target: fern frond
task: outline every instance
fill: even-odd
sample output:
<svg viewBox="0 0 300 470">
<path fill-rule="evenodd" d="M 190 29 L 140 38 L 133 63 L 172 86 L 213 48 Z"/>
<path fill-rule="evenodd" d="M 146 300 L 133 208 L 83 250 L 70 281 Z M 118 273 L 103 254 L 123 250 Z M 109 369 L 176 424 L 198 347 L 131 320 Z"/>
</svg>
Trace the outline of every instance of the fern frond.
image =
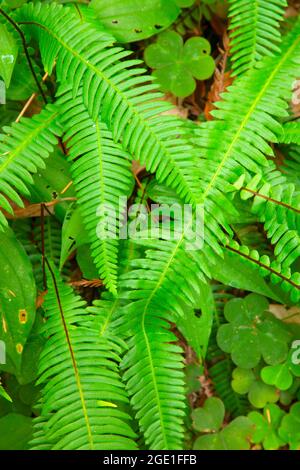
<svg viewBox="0 0 300 470">
<path fill-rule="evenodd" d="M 296 272 L 292 273 L 290 267 L 283 267 L 276 259 L 272 261 L 268 255 L 264 255 L 260 256 L 257 250 L 252 250 L 245 246 L 240 246 L 237 242 L 232 240 L 226 246 L 226 250 L 227 250 L 236 255 L 241 259 L 243 259 L 246 264 L 259 271 L 262 277 L 270 277 L 271 283 L 275 285 L 279 284 L 283 291 L 289 293 L 293 302 L 297 303 L 300 298 L 300 273 Z"/>
<path fill-rule="evenodd" d="M 125 370 L 124 376 L 131 399 L 132 406 L 136 411 L 136 415 L 148 446 L 152 449 L 180 449 L 183 441 L 184 393 L 181 350 L 175 343 L 176 338 L 169 330 L 169 321 L 183 314 L 185 304 L 195 304 L 200 289 L 196 277 L 203 279 L 205 269 L 205 260 L 201 253 L 190 252 L 190 256 L 184 249 L 181 241 L 155 240 L 140 240 L 140 244 L 147 248 L 145 258 L 134 260 L 131 264 L 131 270 L 120 277 L 120 297 L 132 301 L 123 307 L 123 328 L 125 324 L 132 337 L 129 342 L 129 350 L 123 361 L 122 366 Z M 176 296 L 170 295 L 176 289 Z"/>
<path fill-rule="evenodd" d="M 19 123 L 13 123 L 11 127 L 4 127 L 5 134 L 0 136 L 0 207 L 13 215 L 12 202 L 21 207 L 25 207 L 19 193 L 25 196 L 29 196 L 29 187 L 33 182 L 32 174 L 36 173 L 39 168 L 45 168 L 45 160 L 53 150 L 57 140 L 56 136 L 60 135 L 60 128 L 57 123 L 58 111 L 53 105 L 48 105 L 41 113 L 30 118 L 22 118 Z M 0 210 L 0 228 L 4 228 L 8 223 Z"/>
<path fill-rule="evenodd" d="M 252 212 L 257 215 L 260 221 L 264 223 L 264 227 L 267 235 L 273 245 L 275 245 L 275 255 L 280 263 L 285 267 L 291 265 L 300 254 L 299 242 L 300 218 L 300 194 L 295 189 L 294 184 L 288 182 L 283 174 L 275 169 L 274 165 L 270 164 L 269 168 L 264 171 L 262 175 L 256 175 L 246 186 L 242 188 L 241 195 L 243 199 L 253 198 Z"/>
<path fill-rule="evenodd" d="M 66 131 L 64 137 L 65 142 L 69 149 L 69 160 L 72 161 L 71 172 L 73 180 L 77 193 L 78 202 L 91 245 L 91 252 L 100 275 L 107 287 L 113 294 L 117 293 L 118 247 L 119 229 L 122 222 L 121 218 L 126 210 L 127 199 L 130 195 L 134 185 L 134 180 L 131 168 L 130 158 L 120 145 L 114 143 L 111 132 L 107 129 L 106 125 L 97 119 L 93 122 L 83 104 L 81 94 L 73 101 L 72 94 L 67 87 L 58 103 L 61 110 L 62 122 Z"/>
<path fill-rule="evenodd" d="M 47 321 L 44 327 L 48 340 L 40 358 L 39 367 L 40 377 L 38 383 L 42 385 L 42 416 L 47 417 L 47 422 L 43 427 L 42 439 L 50 443 L 51 449 L 82 450 L 112 450 L 137 449 L 133 440 L 135 436 L 128 423 L 129 415 L 121 408 L 129 402 L 120 380 L 118 369 L 120 347 L 113 339 L 101 337 L 98 330 L 92 327 L 92 317 L 85 311 L 85 302 L 79 297 L 74 295 L 70 287 L 62 284 L 54 268 L 48 264 L 48 284 L 49 290 L 44 303 Z M 37 438 L 34 446 L 38 445 Z"/>
<path fill-rule="evenodd" d="M 111 36 L 94 29 L 93 25 L 82 21 L 69 9 L 53 3 L 48 5 L 38 3 L 26 5 L 17 12 L 17 21 L 28 25 L 38 39 L 45 70 L 51 73 L 55 60 L 57 77 L 61 83 L 72 83 L 73 97 L 78 96 L 78 90 L 82 86 L 84 103 L 94 123 L 100 116 L 112 132 L 115 141 L 121 141 L 123 147 L 151 172 L 155 172 L 158 179 L 175 188 L 180 196 L 187 202 L 195 205 L 199 197 L 198 181 L 200 176 L 195 167 L 195 158 L 192 147 L 185 138 L 186 130 L 182 120 L 174 116 L 162 114 L 172 107 L 162 99 L 163 95 L 157 91 L 158 85 L 152 84 L 152 78 L 146 75 L 144 69 L 135 67 L 141 61 L 125 59 L 132 53 L 119 47 L 113 47 Z"/>
<path fill-rule="evenodd" d="M 229 12 L 229 16 L 231 20 L 229 28 L 230 32 L 232 61 L 233 61 L 233 75 L 240 75 L 249 69 L 253 68 L 264 56 L 269 56 L 274 54 L 280 52 L 280 48 L 281 36 L 279 26 L 280 21 L 283 19 L 284 11 L 287 6 L 287 0 L 229 0 L 230 5 Z"/>
</svg>

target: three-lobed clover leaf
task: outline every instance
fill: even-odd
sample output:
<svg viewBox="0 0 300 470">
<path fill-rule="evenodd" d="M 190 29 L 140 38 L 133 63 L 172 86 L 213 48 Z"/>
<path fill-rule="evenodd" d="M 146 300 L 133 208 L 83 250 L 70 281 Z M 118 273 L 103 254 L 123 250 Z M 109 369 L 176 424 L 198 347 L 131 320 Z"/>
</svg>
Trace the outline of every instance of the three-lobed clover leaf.
<svg viewBox="0 0 300 470">
<path fill-rule="evenodd" d="M 252 369 L 235 368 L 232 375 L 233 379 L 231 383 L 233 390 L 237 393 L 242 394 L 248 394 L 249 401 L 254 407 L 258 408 L 262 408 L 268 403 L 275 403 L 279 398 L 279 394 L 275 387 L 264 383 L 260 380 Z"/>
<path fill-rule="evenodd" d="M 256 411 L 251 411 L 248 415 L 248 417 L 255 426 L 255 429 L 252 438 L 252 442 L 255 444 L 262 444 L 265 450 L 275 450 L 285 445 L 287 441 L 281 438 L 278 433 L 278 430 L 285 413 L 281 408 L 274 404 L 268 404 L 264 409 L 262 414 Z"/>
<path fill-rule="evenodd" d="M 268 303 L 265 298 L 257 294 L 251 294 L 243 299 L 236 298 L 228 302 L 225 306 L 224 313 L 225 317 L 229 323 L 223 325 L 219 328 L 217 336 L 217 341 L 220 348 L 224 351 L 231 354 L 232 359 L 235 364 L 242 368 L 253 368 L 259 363 L 262 357 L 267 364 L 272 365 L 278 364 L 285 360 L 288 354 L 288 343 L 290 339 L 290 333 L 287 327 L 279 320 L 274 317 L 268 310 Z"/>
<path fill-rule="evenodd" d="M 300 450 L 300 402 L 296 402 L 290 409 L 289 414 L 283 417 L 279 430 L 279 434 L 280 438 L 287 442 L 288 442 L 291 450 Z"/>
<path fill-rule="evenodd" d="M 269 366 L 264 367 L 261 371 L 261 377 L 263 381 L 267 384 L 276 386 L 279 390 L 285 391 L 289 389 L 293 385 L 294 377 L 300 377 L 300 365 L 293 362 L 292 357 L 292 352 L 291 350 L 286 361 L 280 364 Z"/>
<path fill-rule="evenodd" d="M 225 408 L 223 402 L 218 398 L 212 397 L 207 399 L 203 407 L 195 409 L 192 415 L 194 428 L 198 431 L 204 433 L 212 432 L 209 434 L 199 436 L 196 440 L 193 447 L 196 450 L 248 450 L 250 447 L 250 441 L 254 428 L 253 423 L 246 417 L 238 417 L 221 430 L 225 414 Z"/>
<path fill-rule="evenodd" d="M 211 49 L 209 42 L 205 39 L 201 37 L 193 37 L 187 40 L 184 44 L 181 36 L 172 30 L 159 34 L 157 42 L 148 46 L 145 50 L 145 61 L 151 68 L 155 69 L 153 74 L 157 77 L 159 83 L 163 91 L 169 91 L 179 97 L 185 97 L 191 95 L 196 87 L 195 79 L 202 80 L 208 79 L 214 73 L 215 64 L 213 59 L 210 55 Z"/>
</svg>

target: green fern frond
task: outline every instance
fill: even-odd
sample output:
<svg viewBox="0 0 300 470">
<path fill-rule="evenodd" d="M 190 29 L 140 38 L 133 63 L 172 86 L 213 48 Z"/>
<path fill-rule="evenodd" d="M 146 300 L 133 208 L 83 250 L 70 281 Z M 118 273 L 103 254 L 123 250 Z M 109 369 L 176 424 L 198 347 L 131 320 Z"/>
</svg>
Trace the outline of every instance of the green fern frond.
<svg viewBox="0 0 300 470">
<path fill-rule="evenodd" d="M 183 315 L 185 304 L 194 305 L 199 294 L 199 286 L 196 277 L 203 279 L 203 273 L 206 269 L 205 260 L 201 252 L 188 252 L 183 249 L 182 241 L 154 240 L 141 240 L 140 244 L 147 248 L 145 258 L 134 260 L 131 264 L 131 270 L 120 277 L 120 296 L 124 299 L 130 299 L 131 302 L 123 307 L 123 329 L 126 325 L 132 336 L 129 342 L 129 350 L 124 359 L 122 365 L 125 370 L 124 376 L 129 394 L 147 444 L 152 449 L 180 449 L 183 441 L 184 393 L 181 350 L 175 343 L 176 337 L 168 331 L 170 322 L 178 315 Z M 168 294 L 176 288 L 176 298 Z"/>
<path fill-rule="evenodd" d="M 237 242 L 232 240 L 226 245 L 226 249 L 235 254 L 248 265 L 259 271 L 262 277 L 270 277 L 271 283 L 275 285 L 279 284 L 283 291 L 289 293 L 293 302 L 297 303 L 300 298 L 300 273 L 296 272 L 292 273 L 290 267 L 283 267 L 276 259 L 272 261 L 268 255 L 264 255 L 260 256 L 257 250 L 252 250 L 245 246 L 240 246 Z"/>
<path fill-rule="evenodd" d="M 57 123 L 58 111 L 53 105 L 48 105 L 41 113 L 30 118 L 22 118 L 19 123 L 13 123 L 11 127 L 4 127 L 5 134 L 0 136 L 0 207 L 13 215 L 12 202 L 21 207 L 25 207 L 20 197 L 19 193 L 25 196 L 30 196 L 28 187 L 33 183 L 32 174 L 36 173 L 39 168 L 45 168 L 45 160 L 53 150 L 61 131 Z M 0 226 L 2 229 L 8 224 L 2 212 L 0 210 Z"/>
<path fill-rule="evenodd" d="M 230 48 L 233 64 L 232 68 L 234 75 L 240 75 L 249 69 L 253 68 L 263 57 L 273 55 L 280 52 L 280 48 L 281 36 L 279 28 L 280 21 L 282 21 L 287 2 L 286 0 L 229 0 L 230 5 L 229 14 L 231 21 L 229 26 L 231 43 Z"/>
<path fill-rule="evenodd" d="M 185 126 L 182 120 L 174 116 L 163 114 L 173 108 L 163 98 L 162 94 L 157 91 L 158 85 L 152 84 L 153 79 L 145 74 L 145 70 L 137 66 L 141 61 L 125 59 L 132 53 L 119 47 L 113 47 L 111 36 L 94 29 L 92 24 L 84 22 L 69 9 L 56 4 L 45 5 L 40 3 L 26 5 L 17 12 L 17 21 L 28 25 L 36 35 L 39 43 L 45 71 L 51 72 L 56 60 L 56 70 L 58 81 L 72 83 L 73 97 L 78 96 L 78 90 L 82 86 L 83 100 L 94 122 L 101 118 L 112 132 L 115 142 L 120 141 L 125 148 L 151 172 L 155 172 L 158 179 L 175 188 L 180 196 L 187 202 L 195 205 L 199 198 L 199 190 L 198 186 L 199 174 L 196 169 L 193 147 L 187 142 Z"/>
<path fill-rule="evenodd" d="M 300 254 L 299 242 L 300 216 L 300 193 L 296 192 L 294 184 L 288 182 L 283 174 L 274 168 L 273 163 L 260 175 L 256 175 L 246 186 L 242 188 L 241 195 L 243 199 L 253 198 L 252 212 L 258 216 L 259 221 L 264 223 L 264 227 L 267 235 L 271 242 L 275 247 L 274 253 L 280 263 L 285 267 L 291 265 L 297 258 Z"/>
<path fill-rule="evenodd" d="M 127 384 L 127 389 L 131 398 L 131 405 L 136 412 L 136 416 L 148 447 L 153 450 L 174 450 L 182 448 L 184 435 L 183 420 L 185 413 L 185 394 L 183 367 L 184 367 L 181 348 L 175 344 L 176 338 L 168 329 L 170 325 L 160 317 L 159 312 L 156 316 L 146 317 L 142 312 L 142 318 L 136 333 L 128 343 L 129 350 L 123 359 L 122 367 L 125 371 L 123 377 Z"/>
<path fill-rule="evenodd" d="M 72 93 L 67 89 L 59 101 L 65 132 L 64 139 L 69 149 L 69 160 L 72 161 L 71 172 L 77 194 L 78 201 L 91 245 L 92 254 L 100 276 L 109 290 L 115 295 L 117 290 L 118 246 L 119 231 L 123 214 L 126 209 L 127 199 L 130 195 L 134 185 L 134 181 L 129 156 L 120 145 L 114 143 L 111 132 L 107 129 L 106 125 L 97 119 L 93 122 L 84 106 L 80 95 L 73 101 Z"/>
<path fill-rule="evenodd" d="M 92 318 L 85 309 L 85 302 L 73 293 L 72 289 L 61 282 L 55 269 L 47 263 L 48 269 L 48 292 L 44 305 L 47 320 L 44 328 L 48 339 L 40 358 L 39 367 L 40 377 L 38 383 L 42 385 L 42 400 L 41 415 L 47 417 L 47 421 L 43 426 L 42 440 L 48 442 L 52 449 L 81 450 L 112 450 L 137 449 L 133 440 L 135 436 L 128 423 L 129 415 L 121 408 L 129 402 L 120 379 L 118 369 L 120 346 L 111 338 L 101 337 L 98 330 L 93 327 Z M 35 447 L 40 444 L 35 438 Z M 42 424 L 39 419 L 38 426 Z"/>
</svg>

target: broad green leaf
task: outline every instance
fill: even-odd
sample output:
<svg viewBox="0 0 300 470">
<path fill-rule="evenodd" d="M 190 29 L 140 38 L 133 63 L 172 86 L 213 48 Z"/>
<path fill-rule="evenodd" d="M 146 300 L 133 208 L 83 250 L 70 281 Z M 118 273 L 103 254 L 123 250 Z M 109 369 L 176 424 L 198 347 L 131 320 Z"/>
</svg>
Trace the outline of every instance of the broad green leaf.
<svg viewBox="0 0 300 470">
<path fill-rule="evenodd" d="M 0 419 L 0 450 L 23 450 L 28 448 L 28 442 L 30 441 L 32 434 L 32 419 L 23 415 L 14 413 L 10 413 Z"/>
<path fill-rule="evenodd" d="M 262 357 L 267 364 L 274 365 L 278 364 L 287 358 L 288 352 L 288 343 L 291 337 L 289 330 L 284 323 L 274 317 L 271 313 L 267 312 L 268 304 L 267 300 L 263 297 L 256 294 L 251 294 L 243 299 L 233 299 L 226 304 L 224 312 L 225 316 L 229 323 L 221 326 L 218 331 L 217 340 L 219 347 L 226 352 L 230 353 L 233 361 L 236 365 L 242 368 L 252 368 L 256 366 Z"/>
<path fill-rule="evenodd" d="M 26 100 L 35 92 L 37 88 L 36 83 L 31 72 L 25 57 L 24 53 L 20 51 L 18 55 L 14 70 L 11 78 L 10 85 L 6 93 L 6 98 L 9 100 Z"/>
<path fill-rule="evenodd" d="M 174 1 L 150 0 L 113 0 L 92 0 L 90 5 L 95 11 L 100 21 L 113 36 L 120 42 L 129 42 L 136 41 L 147 38 L 161 31 L 171 25 L 176 19 L 180 12 L 180 8 L 176 5 Z"/>
<path fill-rule="evenodd" d="M 0 24 L 0 75 L 3 79 L 7 88 L 9 87 L 12 75 L 16 62 L 18 54 L 18 46 L 16 41 L 14 37 L 7 29 L 5 25 Z"/>
<path fill-rule="evenodd" d="M 244 263 L 240 256 L 232 252 L 226 251 L 224 253 L 224 258 L 216 257 L 210 262 L 210 268 L 213 273 L 213 278 L 225 285 L 231 286 L 231 287 L 260 294 L 280 302 L 279 294 L 273 290 L 259 274 L 258 272 Z"/>
<path fill-rule="evenodd" d="M 77 250 L 76 259 L 82 273 L 83 278 L 86 279 L 91 280 L 100 278 L 99 277 L 99 272 L 95 264 L 91 254 L 91 250 L 89 245 L 85 244 L 77 246 Z"/>
<path fill-rule="evenodd" d="M 49 202 L 57 200 L 66 199 L 65 201 L 61 201 L 53 206 L 54 215 L 62 222 L 71 203 L 67 199 L 75 197 L 75 191 L 74 186 L 72 183 L 70 172 L 70 164 L 66 159 L 64 154 L 57 148 L 49 157 L 47 160 L 47 165 L 45 169 L 40 169 L 33 177 L 34 182 L 30 189 L 30 201 L 34 203 L 45 202 Z"/>
<path fill-rule="evenodd" d="M 23 248 L 16 238 L 14 234 L 9 228 L 1 234 L 0 255 L 1 274 L 0 279 L 0 340 L 4 341 L 6 346 L 6 352 L 17 371 L 20 370 L 24 348 L 35 318 L 35 312 L 36 290 L 31 263 Z"/>
<path fill-rule="evenodd" d="M 279 394 L 275 387 L 267 384 L 263 383 L 260 379 L 257 372 L 255 373 L 252 369 L 248 369 L 236 368 L 232 375 L 233 379 L 231 384 L 233 389 L 236 393 L 243 394 L 248 393 L 248 398 L 250 402 L 254 407 L 258 408 L 262 408 L 268 403 L 273 403 L 279 400 Z"/>
<path fill-rule="evenodd" d="M 253 423 L 247 417 L 238 417 L 222 430 L 218 433 L 199 437 L 194 444 L 194 450 L 249 450 L 251 437 L 253 433 L 254 429 Z"/>
<path fill-rule="evenodd" d="M 213 315 L 215 309 L 214 300 L 211 287 L 209 284 L 205 284 L 199 281 L 200 293 L 199 298 L 199 302 L 197 309 L 201 310 L 201 314 L 199 318 L 193 308 L 186 308 L 184 316 L 178 319 L 177 325 L 180 331 L 183 335 L 196 354 L 198 359 L 204 358 L 206 353 L 212 325 Z"/>
<path fill-rule="evenodd" d="M 225 408 L 223 402 L 219 398 L 213 397 L 209 397 L 205 402 L 203 408 L 197 408 L 192 412 L 193 425 L 196 430 L 200 432 L 205 432 L 218 431 L 220 428 L 223 422 L 225 414 Z"/>
</svg>

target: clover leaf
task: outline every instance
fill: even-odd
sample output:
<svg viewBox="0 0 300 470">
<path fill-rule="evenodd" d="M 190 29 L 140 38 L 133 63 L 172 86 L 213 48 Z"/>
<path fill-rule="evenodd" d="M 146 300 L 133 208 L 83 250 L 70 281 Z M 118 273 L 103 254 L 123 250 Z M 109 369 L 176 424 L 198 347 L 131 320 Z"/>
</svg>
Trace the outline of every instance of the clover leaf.
<svg viewBox="0 0 300 470">
<path fill-rule="evenodd" d="M 213 58 L 210 56 L 211 48 L 209 42 L 205 39 L 201 37 L 193 37 L 187 40 L 184 44 L 181 36 L 172 30 L 159 34 L 157 42 L 148 46 L 145 50 L 145 61 L 151 68 L 155 69 L 153 74 L 157 77 L 159 83 L 163 91 L 169 91 L 179 97 L 185 97 L 193 93 L 196 87 L 195 79 L 204 80 L 208 78 L 213 74 L 215 66 Z"/>
<path fill-rule="evenodd" d="M 192 412 L 193 425 L 196 430 L 200 432 L 213 432 L 218 431 L 222 424 L 224 419 L 225 413 L 225 408 L 223 402 L 219 398 L 213 397 L 209 397 L 205 402 L 204 406 L 201 408 L 197 408 Z"/>
<path fill-rule="evenodd" d="M 286 326 L 269 312 L 267 312 L 268 306 L 267 300 L 263 297 L 257 294 L 251 294 L 243 299 L 236 298 L 228 302 L 225 307 L 224 312 L 225 317 L 229 323 L 223 325 L 219 328 L 217 336 L 217 341 L 220 348 L 224 351 L 231 354 L 233 362 L 238 366 L 242 368 L 251 368 L 256 367 L 262 357 L 267 364 L 272 365 L 278 364 L 285 360 L 288 354 L 288 343 L 290 339 L 290 332 Z"/>
<path fill-rule="evenodd" d="M 283 363 L 272 366 L 268 366 L 264 367 L 261 371 L 261 377 L 263 381 L 267 384 L 276 386 L 279 390 L 285 391 L 289 389 L 292 385 L 294 380 L 294 376 L 300 377 L 300 365 L 293 363 L 292 358 L 292 351 L 290 351 L 287 360 Z"/>
<path fill-rule="evenodd" d="M 289 443 L 290 449 L 293 450 L 300 450 L 300 402 L 296 402 L 290 409 L 289 414 L 283 417 L 279 430 L 279 434 L 280 438 Z"/>
<path fill-rule="evenodd" d="M 253 411 L 248 414 L 248 418 L 252 421 L 255 426 L 255 430 L 252 437 L 252 442 L 256 444 L 262 443 L 264 450 L 275 450 L 282 446 L 286 444 L 286 441 L 279 436 L 278 431 L 280 425 L 285 412 L 278 407 L 277 405 L 273 404 L 268 404 L 264 409 L 262 414 L 256 411 Z"/>
<path fill-rule="evenodd" d="M 293 376 L 289 369 L 289 365 L 286 362 L 282 364 L 278 364 L 274 366 L 267 366 L 262 369 L 261 374 L 262 380 L 267 384 L 276 386 L 279 389 L 284 391 L 289 389 L 292 385 L 293 381 Z"/>
<path fill-rule="evenodd" d="M 248 398 L 250 402 L 254 407 L 258 408 L 262 408 L 268 403 L 275 403 L 279 398 L 279 394 L 275 387 L 269 385 L 262 382 L 257 375 L 253 370 L 249 369 L 235 368 L 232 375 L 233 379 L 231 383 L 232 387 L 235 392 L 240 394 L 244 394 L 248 393 Z"/>
<path fill-rule="evenodd" d="M 254 424 L 246 417 L 241 416 L 235 419 L 222 430 L 214 434 L 203 435 L 197 438 L 193 446 L 194 450 L 249 450 L 251 437 L 254 430 Z"/>
<path fill-rule="evenodd" d="M 286 406 L 290 405 L 294 400 L 297 396 L 299 400 L 300 383 L 300 379 L 299 377 L 295 377 L 292 385 L 288 390 L 282 391 L 280 393 L 280 403 L 285 406 Z"/>
</svg>

